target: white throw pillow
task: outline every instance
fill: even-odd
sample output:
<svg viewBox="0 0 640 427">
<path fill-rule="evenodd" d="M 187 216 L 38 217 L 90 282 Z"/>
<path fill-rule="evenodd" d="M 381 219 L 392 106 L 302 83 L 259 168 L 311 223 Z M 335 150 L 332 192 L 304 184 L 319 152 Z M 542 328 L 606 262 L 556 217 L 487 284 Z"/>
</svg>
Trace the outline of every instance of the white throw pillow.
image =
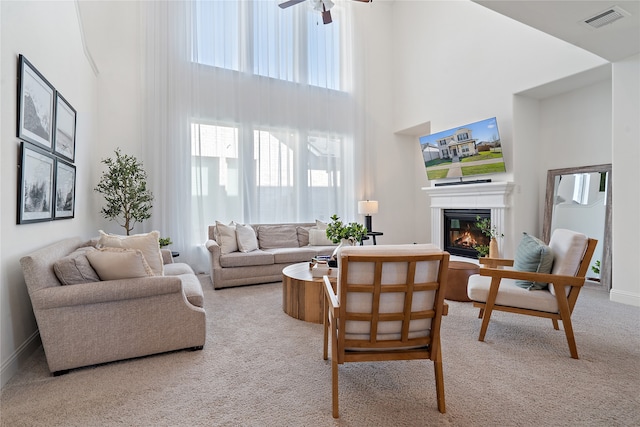
<svg viewBox="0 0 640 427">
<path fill-rule="evenodd" d="M 236 224 L 236 232 L 237 244 L 239 251 L 245 253 L 253 251 L 258 249 L 258 243 L 255 231 L 252 226 L 248 225 Z"/>
<path fill-rule="evenodd" d="M 315 220 L 316 224 L 315 228 L 323 230 L 326 230 L 328 225 L 328 224 L 322 221 L 318 220 Z"/>
<path fill-rule="evenodd" d="M 309 246 L 327 246 L 336 245 L 332 241 L 327 238 L 326 233 L 326 229 L 319 229 L 312 226 L 309 230 Z"/>
<path fill-rule="evenodd" d="M 238 247 L 236 233 L 236 225 L 226 225 L 216 220 L 217 239 L 217 243 L 220 245 L 222 254 L 227 254 L 238 251 Z"/>
<path fill-rule="evenodd" d="M 153 272 L 154 275 L 161 276 L 164 274 L 164 265 L 159 243 L 160 232 L 154 231 L 144 234 L 137 234 L 128 236 L 108 234 L 100 230 L 100 237 L 97 246 L 98 248 L 111 247 L 116 248 L 139 249 L 142 253 L 146 261 Z"/>
<path fill-rule="evenodd" d="M 147 262 L 141 250 L 133 249 L 106 247 L 95 251 L 88 252 L 86 256 L 89 262 L 102 281 L 154 276 L 153 272 Z"/>
</svg>

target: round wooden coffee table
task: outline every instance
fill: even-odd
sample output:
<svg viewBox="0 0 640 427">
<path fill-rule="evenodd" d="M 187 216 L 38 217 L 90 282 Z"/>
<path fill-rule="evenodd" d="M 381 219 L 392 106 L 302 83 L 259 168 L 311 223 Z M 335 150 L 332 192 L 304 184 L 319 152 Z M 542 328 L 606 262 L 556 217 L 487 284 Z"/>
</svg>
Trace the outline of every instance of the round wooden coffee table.
<svg viewBox="0 0 640 427">
<path fill-rule="evenodd" d="M 323 301 L 324 295 L 323 286 L 323 278 L 313 278 L 308 261 L 288 266 L 283 269 L 283 311 L 291 317 L 309 322 L 318 323 L 323 323 L 322 312 L 323 314 Z M 332 283 L 336 281 L 336 278 L 331 278 Z"/>
</svg>

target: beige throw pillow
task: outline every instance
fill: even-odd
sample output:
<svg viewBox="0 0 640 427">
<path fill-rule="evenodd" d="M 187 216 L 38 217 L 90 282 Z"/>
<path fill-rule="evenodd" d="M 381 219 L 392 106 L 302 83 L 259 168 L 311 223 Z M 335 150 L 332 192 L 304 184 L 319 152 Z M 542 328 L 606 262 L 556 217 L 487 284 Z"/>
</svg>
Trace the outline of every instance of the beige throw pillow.
<svg viewBox="0 0 640 427">
<path fill-rule="evenodd" d="M 146 261 L 151 268 L 154 275 L 161 276 L 164 274 L 163 261 L 159 244 L 160 232 L 154 231 L 143 234 L 138 234 L 127 236 L 108 234 L 100 230 L 100 236 L 97 247 L 99 248 L 110 247 L 116 248 L 137 249 L 141 251 Z"/>
<path fill-rule="evenodd" d="M 88 252 L 86 256 L 92 266 L 102 281 L 154 276 L 153 272 L 147 262 L 141 250 L 133 249 L 116 248 L 106 247 L 96 251 Z"/>
<path fill-rule="evenodd" d="M 331 240 L 327 238 L 326 233 L 326 229 L 320 229 L 313 227 L 309 229 L 309 246 L 328 246 L 335 245 Z"/>
<path fill-rule="evenodd" d="M 221 248 L 221 254 L 227 254 L 238 251 L 238 248 L 236 232 L 236 225 L 226 225 L 216 220 L 217 242 Z"/>
<path fill-rule="evenodd" d="M 258 243 L 255 231 L 252 226 L 248 225 L 236 224 L 236 235 L 238 248 L 240 252 L 247 253 L 258 249 Z"/>
<path fill-rule="evenodd" d="M 53 267 L 56 275 L 62 285 L 72 285 L 100 281 L 100 278 L 89 262 L 86 255 L 89 252 L 94 252 L 98 250 L 93 247 L 82 247 L 77 249 L 66 257 L 61 258 L 55 262 Z"/>
</svg>

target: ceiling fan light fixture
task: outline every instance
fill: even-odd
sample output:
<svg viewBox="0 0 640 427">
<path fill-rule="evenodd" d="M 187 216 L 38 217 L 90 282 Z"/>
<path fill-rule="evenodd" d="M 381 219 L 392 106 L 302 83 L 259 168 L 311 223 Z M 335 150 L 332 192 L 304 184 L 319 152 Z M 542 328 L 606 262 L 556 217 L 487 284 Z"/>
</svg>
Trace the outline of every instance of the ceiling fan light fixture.
<svg viewBox="0 0 640 427">
<path fill-rule="evenodd" d="M 328 11 L 332 8 L 333 8 L 335 4 L 330 0 L 311 0 L 312 8 L 317 11 L 322 12 Z"/>
</svg>

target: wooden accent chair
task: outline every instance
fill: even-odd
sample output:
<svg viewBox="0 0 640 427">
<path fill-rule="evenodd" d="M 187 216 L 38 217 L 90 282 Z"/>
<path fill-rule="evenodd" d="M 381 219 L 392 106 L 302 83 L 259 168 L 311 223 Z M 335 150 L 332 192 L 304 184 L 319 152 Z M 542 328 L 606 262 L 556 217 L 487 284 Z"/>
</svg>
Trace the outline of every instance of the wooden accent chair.
<svg viewBox="0 0 640 427">
<path fill-rule="evenodd" d="M 559 330 L 558 319 L 562 322 L 572 358 L 579 359 L 571 321 L 571 316 L 579 294 L 585 282 L 585 275 L 590 263 L 597 241 L 583 234 L 563 229 L 556 229 L 551 237 L 549 244 L 553 258 L 552 270 L 549 274 L 501 269 L 502 266 L 514 266 L 514 260 L 480 258 L 480 262 L 489 266 L 481 268 L 479 274 L 470 276 L 467 289 L 469 298 L 474 301 L 474 306 L 480 308 L 479 318 L 483 318 L 479 336 L 479 341 L 484 341 L 492 312 L 495 310 L 547 318 L 551 319 L 555 330 Z M 548 283 L 547 289 L 531 290 L 515 285 L 516 280 Z"/>
<path fill-rule="evenodd" d="M 449 254 L 432 245 L 384 245 L 380 246 L 357 246 L 341 248 L 338 256 L 339 268 L 336 293 L 328 278 L 324 276 L 324 360 L 328 359 L 329 329 L 331 334 L 332 390 L 333 418 L 339 418 L 338 399 L 338 365 L 349 362 L 430 359 L 434 364 L 438 411 L 445 414 L 445 401 L 440 338 L 441 317 L 445 314 L 444 295 L 447 281 Z"/>
</svg>

